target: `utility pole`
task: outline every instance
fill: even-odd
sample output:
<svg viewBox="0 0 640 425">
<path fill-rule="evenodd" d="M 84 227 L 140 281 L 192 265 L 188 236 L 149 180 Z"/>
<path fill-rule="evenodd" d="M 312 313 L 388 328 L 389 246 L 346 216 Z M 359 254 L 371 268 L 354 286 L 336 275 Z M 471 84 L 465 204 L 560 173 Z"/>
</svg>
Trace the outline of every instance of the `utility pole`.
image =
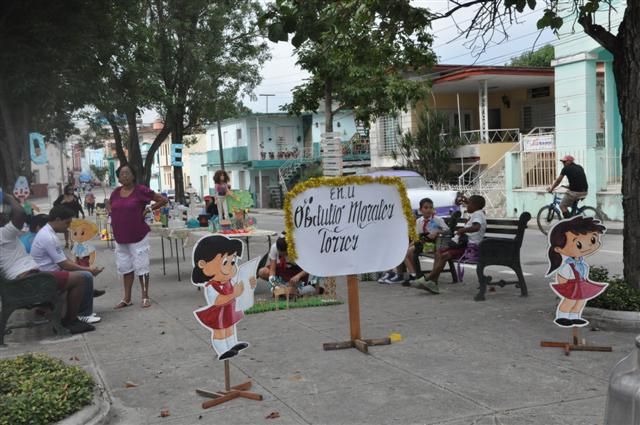
<svg viewBox="0 0 640 425">
<path fill-rule="evenodd" d="M 268 98 L 271 97 L 275 96 L 275 94 L 259 94 L 259 96 L 261 96 L 265 97 L 266 103 L 266 108 L 265 113 L 268 113 Z"/>
</svg>

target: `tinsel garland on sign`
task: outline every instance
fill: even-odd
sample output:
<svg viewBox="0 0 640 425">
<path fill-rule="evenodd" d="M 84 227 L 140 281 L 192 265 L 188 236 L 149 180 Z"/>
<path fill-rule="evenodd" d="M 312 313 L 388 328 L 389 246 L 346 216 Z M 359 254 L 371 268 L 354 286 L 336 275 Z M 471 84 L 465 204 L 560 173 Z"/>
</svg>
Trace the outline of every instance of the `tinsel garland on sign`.
<svg viewBox="0 0 640 425">
<path fill-rule="evenodd" d="M 398 177 L 381 176 L 377 177 L 367 176 L 343 176 L 341 177 L 324 177 L 312 178 L 302 183 L 297 184 L 292 190 L 287 193 L 284 204 L 286 237 L 288 248 L 287 256 L 294 262 L 297 258 L 297 253 L 293 235 L 294 226 L 293 223 L 293 212 L 291 208 L 291 201 L 298 195 L 309 189 L 321 187 L 339 187 L 351 185 L 362 185 L 375 183 L 389 185 L 395 185 L 401 198 L 403 212 L 406 217 L 409 237 L 413 241 L 418 241 L 419 237 L 415 229 L 415 217 L 411 208 L 410 202 L 406 194 L 406 188 L 402 180 Z"/>
</svg>

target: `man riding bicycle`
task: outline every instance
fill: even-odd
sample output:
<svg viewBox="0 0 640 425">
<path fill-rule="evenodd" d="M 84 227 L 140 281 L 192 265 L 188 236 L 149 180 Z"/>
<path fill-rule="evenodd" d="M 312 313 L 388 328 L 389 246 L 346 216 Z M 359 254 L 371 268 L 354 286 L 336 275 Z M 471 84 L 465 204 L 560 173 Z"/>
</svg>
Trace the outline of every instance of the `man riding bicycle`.
<svg viewBox="0 0 640 425">
<path fill-rule="evenodd" d="M 560 208 L 564 217 L 568 219 L 571 215 L 568 209 L 576 202 L 586 197 L 588 193 L 588 185 L 586 176 L 583 167 L 582 167 L 574 162 L 574 157 L 570 155 L 566 155 L 560 160 L 563 164 L 563 167 L 559 175 L 552 185 L 547 188 L 547 192 L 551 193 L 561 182 L 566 175 L 569 182 L 569 186 L 560 204 Z"/>
</svg>

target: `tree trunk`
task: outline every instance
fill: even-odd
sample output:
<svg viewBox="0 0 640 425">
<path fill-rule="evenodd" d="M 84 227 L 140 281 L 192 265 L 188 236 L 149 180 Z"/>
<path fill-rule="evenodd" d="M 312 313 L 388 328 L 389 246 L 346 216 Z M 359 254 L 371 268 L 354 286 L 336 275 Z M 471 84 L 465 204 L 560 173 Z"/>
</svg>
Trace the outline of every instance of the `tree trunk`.
<svg viewBox="0 0 640 425">
<path fill-rule="evenodd" d="M 640 5 L 635 0 L 627 3 L 625 15 L 617 36 L 621 47 L 614 59 L 613 67 L 615 76 L 619 107 L 622 123 L 622 187 L 624 218 L 623 241 L 623 249 L 624 277 L 626 282 L 633 287 L 640 289 L 640 191 L 637 185 L 640 180 L 640 97 L 640 43 L 636 40 L 640 40 Z"/>
<path fill-rule="evenodd" d="M 165 123 L 163 127 L 154 140 L 151 145 L 148 151 L 145 159 L 144 168 L 144 184 L 148 186 L 150 185 L 150 180 L 152 173 L 152 167 L 155 159 L 155 155 L 161 144 L 165 141 L 167 137 L 171 132 L 171 126 Z"/>
<path fill-rule="evenodd" d="M 111 127 L 115 143 L 116 149 L 116 154 L 120 164 L 125 164 L 127 161 L 126 155 L 123 147 L 123 143 L 122 134 L 112 114 L 107 112 L 102 111 L 102 113 L 106 118 Z"/>
<path fill-rule="evenodd" d="M 332 105 L 333 101 L 332 96 L 332 81 L 328 80 L 325 83 L 324 95 L 325 117 L 325 133 L 333 133 L 333 112 Z"/>
<path fill-rule="evenodd" d="M 185 203 L 184 186 L 183 175 L 181 166 L 173 166 L 174 175 L 175 197 L 176 202 L 184 205 Z M 179 118 L 174 119 L 174 124 L 172 134 L 172 144 L 182 144 L 183 135 L 182 114 L 178 114 Z"/>
<path fill-rule="evenodd" d="M 16 139 L 15 122 L 12 114 L 15 109 L 8 99 L 4 81 L 0 81 L 0 117 L 2 120 L 0 126 L 2 130 L 0 134 L 0 156 L 2 168 L 0 171 L 0 184 L 3 189 L 12 192 L 14 183 L 18 176 L 18 169 L 19 157 L 17 148 L 20 142 Z"/>
<path fill-rule="evenodd" d="M 136 183 L 144 183 L 144 169 L 140 147 L 137 124 L 137 111 L 135 107 L 126 112 L 128 126 L 129 138 L 128 165 L 133 169 L 136 176 Z"/>
</svg>

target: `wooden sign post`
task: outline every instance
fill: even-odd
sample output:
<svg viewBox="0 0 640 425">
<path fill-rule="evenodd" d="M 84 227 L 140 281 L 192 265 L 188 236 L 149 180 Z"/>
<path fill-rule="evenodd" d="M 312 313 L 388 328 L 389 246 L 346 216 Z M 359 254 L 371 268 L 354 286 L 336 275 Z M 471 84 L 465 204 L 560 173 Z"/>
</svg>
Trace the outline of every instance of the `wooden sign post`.
<svg viewBox="0 0 640 425">
<path fill-rule="evenodd" d="M 249 343 L 238 340 L 236 324 L 244 317 L 243 312 L 254 304 L 254 290 L 256 286 L 256 275 L 259 257 L 239 265 L 244 249 L 242 241 L 230 239 L 222 235 L 205 235 L 195 243 L 192 254 L 192 262 L 193 268 L 191 278 L 193 284 L 203 288 L 207 305 L 198 309 L 193 312 L 195 318 L 200 324 L 211 332 L 211 344 L 219 359 L 224 361 L 224 390 L 215 392 L 197 389 L 195 393 L 212 399 L 203 403 L 202 407 L 206 409 L 236 398 L 246 398 L 254 400 L 262 400 L 262 395 L 248 391 L 253 383 L 249 381 L 231 387 L 229 358 L 234 357 L 249 347 Z"/>
<path fill-rule="evenodd" d="M 357 275 L 347 275 L 349 319 L 350 325 L 350 333 L 351 339 L 347 341 L 331 343 L 323 343 L 323 350 L 333 350 L 349 348 L 355 348 L 367 355 L 369 346 L 384 345 L 389 345 L 391 342 L 389 338 L 369 339 L 361 339 L 359 299 L 359 283 Z"/>
<path fill-rule="evenodd" d="M 361 335 L 358 274 L 390 269 L 401 263 L 405 257 L 410 239 L 416 239 L 414 219 L 404 185 L 400 179 L 391 177 L 348 176 L 344 177 L 328 177 L 311 179 L 297 185 L 288 193 L 285 202 L 285 217 L 288 257 L 293 260 L 304 270 L 310 274 L 322 277 L 347 276 L 350 340 L 323 344 L 325 350 L 355 348 L 366 354 L 369 346 L 390 344 L 390 338 L 363 339 Z"/>
<path fill-rule="evenodd" d="M 230 365 L 229 360 L 224 360 L 225 385 L 225 389 L 222 391 L 213 392 L 196 388 L 196 393 L 202 396 L 212 398 L 212 399 L 202 403 L 202 408 L 206 409 L 236 398 L 244 398 L 261 401 L 263 399 L 262 395 L 247 390 L 251 388 L 253 382 L 249 381 L 231 387 L 230 370 Z"/>
</svg>

